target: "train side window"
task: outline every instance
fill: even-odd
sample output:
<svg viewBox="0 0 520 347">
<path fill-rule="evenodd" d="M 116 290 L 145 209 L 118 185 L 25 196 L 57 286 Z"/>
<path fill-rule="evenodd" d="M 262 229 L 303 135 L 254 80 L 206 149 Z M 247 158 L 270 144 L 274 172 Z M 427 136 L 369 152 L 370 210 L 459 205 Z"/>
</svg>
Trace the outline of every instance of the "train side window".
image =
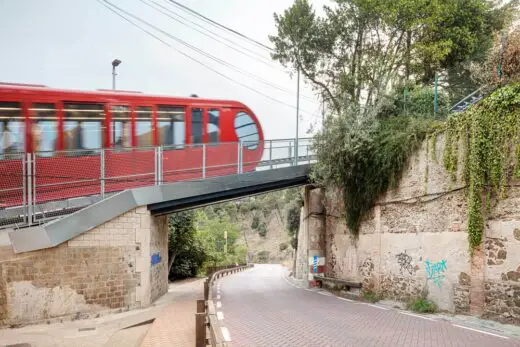
<svg viewBox="0 0 520 347">
<path fill-rule="evenodd" d="M 192 108 L 192 115 L 191 119 L 192 123 L 191 132 L 192 141 L 190 141 L 194 144 L 202 143 L 202 137 L 203 133 L 202 120 L 203 110 L 198 108 L 194 108 L 193 110 Z"/>
<path fill-rule="evenodd" d="M 19 152 L 23 152 L 25 149 L 25 140 L 23 115 L 22 114 L 20 104 L 16 102 L 0 102 L 0 158 L 3 158 L 6 154 Z"/>
<path fill-rule="evenodd" d="M 70 103 L 66 102 L 64 105 L 65 116 L 64 129 L 64 137 L 65 149 L 69 150 L 98 149 L 102 147 L 104 122 L 105 119 L 104 108 L 102 104 L 92 104 Z"/>
<path fill-rule="evenodd" d="M 138 106 L 136 110 L 136 126 L 137 146 L 153 146 L 152 121 L 152 108 L 149 106 Z"/>
<path fill-rule="evenodd" d="M 33 147 L 33 151 L 38 151 L 40 156 L 52 156 L 54 151 L 56 150 L 57 142 L 57 119 L 55 105 L 48 103 L 35 103 L 30 110 L 33 117 L 33 120 L 31 128 L 31 132 Z"/>
<path fill-rule="evenodd" d="M 111 128 L 112 138 L 113 144 L 115 148 L 131 147 L 131 130 L 130 111 L 128 106 L 119 106 L 115 105 L 111 107 L 112 129 Z"/>
<path fill-rule="evenodd" d="M 220 139 L 220 129 L 219 124 L 220 114 L 220 110 L 216 109 L 210 109 L 208 112 L 209 117 L 207 127 L 207 131 L 209 139 L 209 143 L 218 143 Z"/>
<path fill-rule="evenodd" d="M 234 126 L 236 134 L 239 140 L 244 143 L 245 148 L 253 150 L 257 148 L 259 141 L 259 135 L 257 126 L 253 119 L 245 112 L 241 111 L 236 114 L 234 122 Z"/>
<path fill-rule="evenodd" d="M 185 142 L 185 112 L 183 107 L 173 106 L 164 106 L 158 106 L 157 113 L 158 120 L 159 140 L 159 145 L 173 145 L 182 146 Z"/>
</svg>

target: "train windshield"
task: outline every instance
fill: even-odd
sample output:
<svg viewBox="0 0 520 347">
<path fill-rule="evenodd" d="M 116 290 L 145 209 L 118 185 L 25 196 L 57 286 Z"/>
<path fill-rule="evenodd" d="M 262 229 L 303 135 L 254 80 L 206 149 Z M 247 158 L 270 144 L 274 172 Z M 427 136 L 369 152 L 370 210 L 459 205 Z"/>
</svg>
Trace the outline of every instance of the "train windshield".
<svg viewBox="0 0 520 347">
<path fill-rule="evenodd" d="M 258 147 L 259 140 L 259 136 L 258 129 L 256 124 L 250 115 L 245 112 L 241 111 L 237 113 L 234 122 L 234 126 L 236 134 L 239 140 L 244 143 L 244 147 L 248 149 L 253 150 Z"/>
</svg>

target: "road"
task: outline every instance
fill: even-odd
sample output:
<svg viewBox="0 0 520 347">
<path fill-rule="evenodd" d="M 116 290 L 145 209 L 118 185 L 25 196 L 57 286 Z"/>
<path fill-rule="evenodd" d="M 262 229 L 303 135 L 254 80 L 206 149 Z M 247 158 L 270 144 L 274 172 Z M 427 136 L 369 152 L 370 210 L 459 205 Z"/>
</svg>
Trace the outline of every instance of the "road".
<svg viewBox="0 0 520 347">
<path fill-rule="evenodd" d="M 223 316 L 222 325 L 228 329 L 233 346 L 270 346 L 432 346 L 520 346 L 520 340 L 498 334 L 456 325 L 449 321 L 439 319 L 434 316 L 423 316 L 382 306 L 341 299 L 321 290 L 315 291 L 299 287 L 287 277 L 287 271 L 279 265 L 256 265 L 253 269 L 220 279 L 215 286 L 214 299 L 221 307 L 217 309 Z"/>
</svg>

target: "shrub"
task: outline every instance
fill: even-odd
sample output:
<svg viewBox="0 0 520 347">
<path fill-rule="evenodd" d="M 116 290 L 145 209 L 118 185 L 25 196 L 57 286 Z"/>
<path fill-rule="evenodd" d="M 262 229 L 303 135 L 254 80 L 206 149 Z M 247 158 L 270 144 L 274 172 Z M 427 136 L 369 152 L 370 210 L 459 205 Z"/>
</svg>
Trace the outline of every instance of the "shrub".
<svg viewBox="0 0 520 347">
<path fill-rule="evenodd" d="M 260 220 L 258 216 L 258 215 L 255 214 L 253 217 L 251 225 L 251 228 L 255 230 L 256 229 L 259 227 Z"/>
<path fill-rule="evenodd" d="M 419 313 L 434 313 L 437 311 L 437 307 L 435 303 L 423 297 L 419 298 L 411 299 L 407 306 L 408 309 Z"/>
<path fill-rule="evenodd" d="M 283 251 L 287 249 L 288 248 L 288 244 L 284 242 L 285 243 L 280 243 L 279 246 L 280 251 Z"/>
<path fill-rule="evenodd" d="M 373 291 L 369 290 L 363 290 L 362 293 L 362 298 L 365 302 L 366 301 L 373 303 L 377 302 L 381 299 L 380 295 Z"/>
<path fill-rule="evenodd" d="M 267 225 L 265 223 L 261 223 L 258 227 L 258 232 L 261 237 L 266 237 L 267 231 Z"/>
<path fill-rule="evenodd" d="M 256 259 L 258 263 L 268 263 L 270 258 L 270 252 L 265 250 L 263 251 L 258 252 Z"/>
</svg>

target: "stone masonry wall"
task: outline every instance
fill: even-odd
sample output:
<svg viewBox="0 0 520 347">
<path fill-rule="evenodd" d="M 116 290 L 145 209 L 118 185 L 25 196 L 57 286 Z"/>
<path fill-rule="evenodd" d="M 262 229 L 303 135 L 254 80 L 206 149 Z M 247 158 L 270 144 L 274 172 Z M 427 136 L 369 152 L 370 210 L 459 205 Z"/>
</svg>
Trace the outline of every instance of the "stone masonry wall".
<svg viewBox="0 0 520 347">
<path fill-rule="evenodd" d="M 471 255 L 467 239 L 467 207 L 465 189 L 461 183 L 453 182 L 442 166 L 442 139 L 439 139 L 436 151 L 439 163 L 431 158 L 431 147 L 428 154 L 425 146 L 412 157 L 398 187 L 386 193 L 362 223 L 358 237 L 353 236 L 344 223 L 342 200 L 338 193 L 327 191 L 325 245 L 327 276 L 362 281 L 364 289 L 378 291 L 386 297 L 403 301 L 425 294 L 443 310 L 477 315 L 520 325 L 520 188 L 510 188 L 507 199 L 494 204 L 488 217 L 482 246 Z"/>
<path fill-rule="evenodd" d="M 164 238 L 168 236 L 165 231 L 157 228 L 162 222 L 150 217 L 149 211 L 145 208 L 141 207 L 122 215 L 57 247 L 15 255 L 10 247 L 0 247 L 0 325 L 17 325 L 49 320 L 58 317 L 68 317 L 77 318 L 89 316 L 102 311 L 116 309 L 125 310 L 149 305 L 152 300 L 164 293 L 164 282 L 168 278 L 151 280 L 150 250 L 164 252 Z M 150 246 L 150 229 L 154 230 L 154 245 Z M 154 289 L 152 294 L 149 286 L 157 284 L 160 289 Z M 162 263 L 167 263 L 167 252 L 162 258 Z"/>
</svg>

